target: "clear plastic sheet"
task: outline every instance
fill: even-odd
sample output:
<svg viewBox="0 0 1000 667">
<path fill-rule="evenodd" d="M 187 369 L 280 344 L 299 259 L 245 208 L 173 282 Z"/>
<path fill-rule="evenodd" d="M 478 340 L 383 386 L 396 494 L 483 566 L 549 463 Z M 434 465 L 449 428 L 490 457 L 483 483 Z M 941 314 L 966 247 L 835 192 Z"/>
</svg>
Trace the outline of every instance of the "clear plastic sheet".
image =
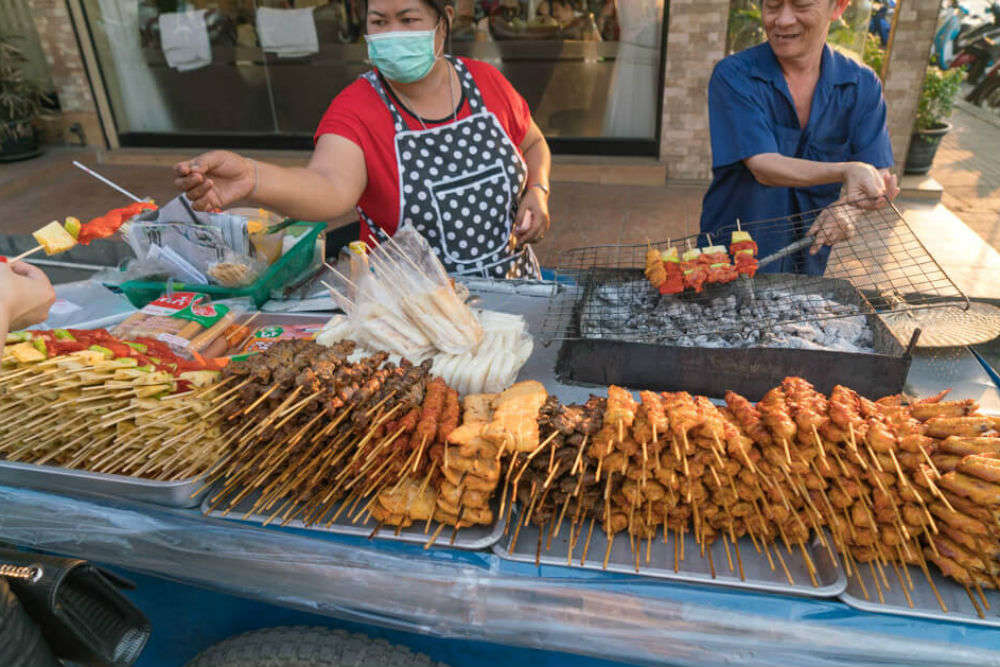
<svg viewBox="0 0 1000 667">
<path fill-rule="evenodd" d="M 510 572 L 510 565 L 482 552 L 468 554 L 352 539 L 321 540 L 285 531 L 260 529 L 204 518 L 192 512 L 172 511 L 120 500 L 72 498 L 0 486 L 0 538 L 23 546 L 81 557 L 322 614 L 445 638 L 462 638 L 589 655 L 638 664 L 707 665 L 800 665 L 811 667 L 900 664 L 913 665 L 1000 665 L 1000 653 L 980 647 L 996 647 L 995 634 L 966 626 L 919 621 L 875 615 L 858 616 L 839 602 L 741 594 L 732 591 L 648 583 L 628 576 L 572 574 L 562 568 L 551 568 L 551 576 L 539 577 L 531 567 L 521 576 Z"/>
</svg>

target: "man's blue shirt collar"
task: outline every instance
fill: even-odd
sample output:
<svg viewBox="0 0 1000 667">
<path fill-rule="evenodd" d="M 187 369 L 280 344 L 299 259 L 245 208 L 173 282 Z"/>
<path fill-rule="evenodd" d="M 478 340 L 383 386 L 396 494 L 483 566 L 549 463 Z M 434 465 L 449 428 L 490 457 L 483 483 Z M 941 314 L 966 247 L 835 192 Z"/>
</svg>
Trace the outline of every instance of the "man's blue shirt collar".
<svg viewBox="0 0 1000 667">
<path fill-rule="evenodd" d="M 838 85 L 856 84 L 858 80 L 857 68 L 849 66 L 849 59 L 844 55 L 835 53 L 831 46 L 826 44 L 822 52 L 820 77 L 817 85 L 826 88 Z M 780 89 L 787 84 L 777 58 L 768 42 L 759 45 L 748 50 L 748 63 L 750 76 L 759 79 L 770 82 Z"/>
</svg>

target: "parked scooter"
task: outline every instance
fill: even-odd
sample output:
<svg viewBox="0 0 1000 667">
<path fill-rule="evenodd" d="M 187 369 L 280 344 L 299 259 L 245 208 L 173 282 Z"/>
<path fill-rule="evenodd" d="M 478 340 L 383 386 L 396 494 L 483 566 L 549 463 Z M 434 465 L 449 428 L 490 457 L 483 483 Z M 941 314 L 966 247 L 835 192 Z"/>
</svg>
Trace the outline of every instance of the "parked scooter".
<svg viewBox="0 0 1000 667">
<path fill-rule="evenodd" d="M 997 62 L 982 79 L 976 87 L 964 98 L 971 103 L 981 106 L 986 106 L 995 109 L 1000 109 L 1000 62 Z"/>
<path fill-rule="evenodd" d="M 955 51 L 959 52 L 983 37 L 996 40 L 1000 37 L 1000 2 L 994 2 L 987 9 L 982 19 L 983 23 L 968 25 L 963 24 L 964 29 L 960 32 L 955 41 Z M 974 14 L 971 19 L 979 19 Z M 987 22 L 988 15 L 993 18 Z"/>
<path fill-rule="evenodd" d="M 983 36 L 965 47 L 951 62 L 950 69 L 955 69 L 967 66 L 967 81 L 973 85 L 977 84 L 982 78 L 985 73 L 1000 57 L 1000 42 L 985 36 Z"/>
<path fill-rule="evenodd" d="M 933 45 L 933 52 L 938 66 L 945 70 L 949 68 L 956 54 L 955 43 L 963 29 L 962 18 L 969 15 L 969 10 L 964 7 L 956 0 L 951 0 L 950 4 L 944 9 L 940 20 L 941 24 L 935 34 Z"/>
</svg>

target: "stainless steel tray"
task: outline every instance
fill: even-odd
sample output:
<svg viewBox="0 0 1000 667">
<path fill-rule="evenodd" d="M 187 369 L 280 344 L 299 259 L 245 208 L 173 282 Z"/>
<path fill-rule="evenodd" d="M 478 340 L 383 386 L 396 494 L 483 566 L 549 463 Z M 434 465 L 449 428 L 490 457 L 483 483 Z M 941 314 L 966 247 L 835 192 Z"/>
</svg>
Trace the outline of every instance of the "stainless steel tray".
<svg viewBox="0 0 1000 667">
<path fill-rule="evenodd" d="M 941 575 L 932 563 L 928 563 L 928 569 L 948 612 L 942 610 L 921 569 L 914 566 L 908 566 L 909 577 L 913 585 L 909 592 L 914 606 L 909 606 L 898 579 L 892 568 L 884 568 L 890 587 L 886 590 L 885 583 L 881 584 L 883 604 L 880 599 L 869 568 L 865 566 L 859 571 L 862 575 L 864 586 L 859 582 L 857 574 L 853 574 L 848 580 L 846 589 L 838 598 L 853 608 L 870 612 L 925 618 L 937 620 L 1000 627 L 1000 592 L 983 589 L 989 608 L 985 609 L 974 588 L 972 593 L 986 618 L 980 618 L 964 587 L 956 582 Z"/>
<path fill-rule="evenodd" d="M 782 547 L 781 555 L 794 582 L 790 584 L 772 548 L 773 570 L 764 554 L 758 553 L 748 536 L 739 540 L 739 560 L 731 543 L 729 547 L 733 566 L 731 571 L 722 539 L 712 544 L 710 564 L 707 549 L 704 559 L 690 532 L 684 538 L 684 560 L 678 559 L 678 569 L 674 570 L 674 534 L 664 543 L 661 529 L 651 544 L 650 561 L 646 562 L 647 542 L 642 540 L 636 572 L 636 556 L 626 535 L 620 535 L 614 540 L 606 571 L 700 584 L 708 584 L 809 597 L 835 597 L 844 591 L 847 584 L 842 568 L 832 566 L 826 550 L 815 544 L 805 547 L 816 566 L 818 586 L 813 587 L 802 554 L 797 550 L 791 555 Z M 549 550 L 544 543 L 537 561 L 541 564 L 580 567 L 593 570 L 604 570 L 603 563 L 608 541 L 599 525 L 595 525 L 585 561 L 581 562 L 589 521 L 583 524 L 582 534 L 576 541 L 573 557 L 569 558 L 569 523 L 552 540 Z M 535 526 L 522 526 L 514 551 L 510 550 L 514 529 L 492 548 L 500 557 L 519 562 L 534 563 L 539 552 L 539 528 Z M 547 542 L 547 530 L 542 539 Z M 740 559 L 743 573 L 740 577 Z"/>
<path fill-rule="evenodd" d="M 204 475 L 184 480 L 166 482 L 113 474 L 96 473 L 78 469 L 69 469 L 56 466 L 0 461 L 0 485 L 29 488 L 57 493 L 80 493 L 112 496 L 177 508 L 198 507 L 204 494 Z"/>
<path fill-rule="evenodd" d="M 385 526 L 373 534 L 376 525 L 369 520 L 368 524 L 352 523 L 348 516 L 350 508 L 340 513 L 342 504 L 335 505 L 319 520 L 307 527 L 302 519 L 295 516 L 299 505 L 284 509 L 275 518 L 272 512 L 260 514 L 249 513 L 259 497 L 257 492 L 248 495 L 229 511 L 210 508 L 211 493 L 205 496 L 201 509 L 206 516 L 313 531 L 399 541 L 426 545 L 440 524 L 432 521 L 429 531 L 425 532 L 425 522 L 421 521 L 401 530 L 397 536 L 395 527 Z M 478 550 L 490 548 L 502 537 L 504 524 L 502 515 L 497 517 L 493 526 L 477 526 L 461 528 L 452 542 L 453 528 L 445 526 L 432 545 L 468 550 Z M 327 524 L 339 511 L 339 516 L 331 525 Z M 292 516 L 291 520 L 283 520 L 283 516 Z M 495 501 L 494 513 L 498 515 Z M 364 505 L 359 504 L 358 509 Z"/>
</svg>

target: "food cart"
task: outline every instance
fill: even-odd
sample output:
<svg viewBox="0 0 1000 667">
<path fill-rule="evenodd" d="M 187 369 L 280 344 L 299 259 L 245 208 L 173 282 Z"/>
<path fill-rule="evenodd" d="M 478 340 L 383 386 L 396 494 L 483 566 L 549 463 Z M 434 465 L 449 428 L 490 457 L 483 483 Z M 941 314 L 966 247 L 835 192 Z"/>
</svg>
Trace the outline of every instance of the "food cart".
<svg viewBox="0 0 1000 667">
<path fill-rule="evenodd" d="M 390 638 L 452 665 L 528 660 L 541 664 L 630 664 L 977 665 L 1000 664 L 996 632 L 1000 599 L 991 591 L 982 600 L 936 573 L 908 588 L 903 576 L 881 585 L 873 567 L 867 589 L 859 567 L 852 579 L 827 553 L 820 538 L 802 546 L 803 558 L 792 561 L 790 548 L 780 568 L 742 539 L 742 556 L 730 556 L 729 543 L 716 540 L 701 556 L 692 539 L 687 557 L 678 565 L 676 545 L 651 539 L 640 544 L 594 542 L 590 559 L 573 547 L 572 537 L 514 519 L 521 536 L 498 523 L 434 542 L 418 527 L 403 530 L 318 526 L 286 514 L 269 522 L 237 505 L 225 513 L 207 498 L 200 507 L 166 507 L 159 496 L 143 500 L 92 477 L 82 486 L 56 474 L 33 479 L 8 472 L 0 489 L 0 536 L 19 546 L 89 559 L 141 579 L 135 598 L 161 629 L 186 625 L 172 640 L 198 623 L 197 637 L 167 646 L 155 635 L 141 664 L 180 664 L 216 639 L 241 630 L 284 624 L 330 624 Z M 984 414 L 1000 414 L 1000 392 L 986 368 L 968 348 L 912 350 L 904 391 L 919 398 L 951 388 L 950 400 L 973 399 Z M 466 285 L 485 309 L 522 315 L 540 343 L 559 283 L 500 283 L 472 280 Z M 517 378 L 537 381 L 563 404 L 586 402 L 591 393 L 607 394 L 608 386 L 564 382 L 555 371 L 562 346 L 537 344 Z M 88 320 L 108 323 L 128 310 L 114 306 L 103 312 L 87 311 Z M 157 580 L 173 581 L 184 588 L 163 587 Z M 248 618 L 239 610 L 251 609 L 263 617 Z"/>
</svg>

